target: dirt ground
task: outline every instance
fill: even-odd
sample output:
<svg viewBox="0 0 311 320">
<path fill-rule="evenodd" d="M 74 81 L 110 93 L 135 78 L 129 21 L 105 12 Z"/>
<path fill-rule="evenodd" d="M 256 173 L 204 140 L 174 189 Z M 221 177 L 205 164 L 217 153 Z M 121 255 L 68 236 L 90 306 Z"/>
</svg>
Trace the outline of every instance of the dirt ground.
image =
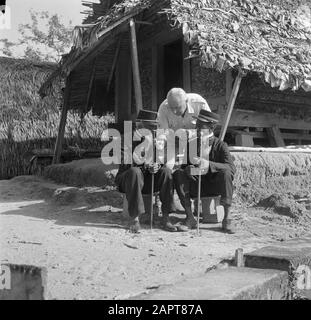
<svg viewBox="0 0 311 320">
<path fill-rule="evenodd" d="M 271 208 L 248 207 L 240 205 L 233 208 L 233 214 L 237 232 L 234 236 L 221 233 L 218 225 L 201 224 L 201 235 L 197 234 L 196 230 L 186 233 L 169 233 L 156 228 L 152 231 L 145 225 L 140 234 L 135 235 L 128 233 L 126 220 L 122 214 L 122 201 L 120 195 L 115 190 L 103 190 L 96 188 L 67 188 L 33 176 L 29 176 L 0 181 L 0 261 L 5 262 L 43 266 L 47 268 L 49 299 L 125 299 L 153 289 L 163 284 L 171 284 L 191 276 L 200 275 L 223 260 L 231 258 L 237 248 L 243 248 L 245 252 L 281 241 L 311 235 L 310 212 L 306 211 L 299 219 L 279 214 Z M 175 221 L 180 220 L 184 215 L 175 215 Z"/>
</svg>

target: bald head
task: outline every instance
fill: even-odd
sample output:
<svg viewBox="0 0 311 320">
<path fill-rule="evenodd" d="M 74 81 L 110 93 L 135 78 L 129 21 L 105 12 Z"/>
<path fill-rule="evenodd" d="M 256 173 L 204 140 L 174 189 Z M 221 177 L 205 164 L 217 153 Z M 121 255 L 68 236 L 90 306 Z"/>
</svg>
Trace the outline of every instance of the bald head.
<svg viewBox="0 0 311 320">
<path fill-rule="evenodd" d="M 168 92 L 167 97 L 168 106 L 172 112 L 176 115 L 181 116 L 185 111 L 187 107 L 187 95 L 185 91 L 183 89 L 179 88 L 173 88 Z"/>
</svg>

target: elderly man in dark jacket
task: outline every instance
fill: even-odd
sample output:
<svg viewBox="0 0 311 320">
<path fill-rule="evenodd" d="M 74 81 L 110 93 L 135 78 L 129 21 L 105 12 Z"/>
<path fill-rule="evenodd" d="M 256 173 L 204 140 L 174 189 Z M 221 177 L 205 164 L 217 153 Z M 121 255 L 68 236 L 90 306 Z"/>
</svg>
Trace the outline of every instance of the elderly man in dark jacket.
<svg viewBox="0 0 311 320">
<path fill-rule="evenodd" d="M 212 196 L 221 195 L 220 203 L 224 206 L 225 216 L 222 225 L 223 232 L 234 233 L 231 221 L 230 210 L 232 202 L 233 190 L 233 180 L 236 169 L 234 165 L 233 160 L 226 143 L 214 136 L 213 132 L 219 120 L 219 116 L 212 112 L 205 110 L 201 110 L 197 119 L 197 128 L 199 133 L 204 132 L 200 139 L 198 139 L 199 144 L 202 149 L 201 158 L 197 158 L 195 163 L 191 165 L 188 157 L 188 163 L 184 165 L 178 170 L 174 172 L 175 187 L 187 215 L 186 223 L 188 227 L 193 228 L 197 225 L 191 209 L 191 198 L 196 198 L 198 190 L 198 176 L 192 173 L 194 168 L 199 167 L 203 170 L 201 184 L 201 196 Z"/>
<path fill-rule="evenodd" d="M 115 179 L 116 184 L 121 192 L 125 193 L 128 203 L 128 208 L 130 219 L 130 231 L 134 233 L 138 232 L 140 228 L 139 218 L 146 212 L 143 199 L 143 194 L 151 194 L 152 173 L 154 175 L 154 191 L 159 193 L 162 206 L 162 226 L 166 231 L 177 232 L 177 227 L 172 224 L 169 219 L 169 214 L 175 212 L 173 194 L 174 192 L 172 171 L 165 164 L 155 161 L 152 148 L 155 148 L 152 134 L 145 136 L 141 136 L 142 140 L 138 142 L 133 142 L 132 150 L 133 150 L 133 164 L 121 164 Z M 137 129 L 142 129 L 155 130 L 157 127 L 156 117 L 157 113 L 150 111 L 142 110 L 137 117 L 136 123 Z M 143 163 L 139 162 L 135 153 L 135 149 L 143 140 L 146 144 L 145 155 L 145 159 Z"/>
</svg>

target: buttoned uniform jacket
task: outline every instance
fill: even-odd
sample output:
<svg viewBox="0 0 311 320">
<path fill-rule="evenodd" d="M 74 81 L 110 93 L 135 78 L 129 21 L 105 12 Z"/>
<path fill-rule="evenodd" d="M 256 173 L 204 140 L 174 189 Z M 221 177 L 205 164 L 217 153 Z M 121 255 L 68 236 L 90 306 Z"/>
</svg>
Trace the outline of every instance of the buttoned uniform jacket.
<svg viewBox="0 0 311 320">
<path fill-rule="evenodd" d="M 128 152 L 126 155 L 126 150 L 129 146 L 124 146 L 124 137 L 122 137 L 121 160 L 121 164 L 119 165 L 119 169 L 115 180 L 118 185 L 118 176 L 127 170 L 132 167 L 139 167 L 142 171 L 144 174 L 146 169 L 145 164 L 153 162 L 153 161 L 152 157 L 156 157 L 155 156 L 152 152 L 151 148 L 155 149 L 155 145 L 154 144 L 151 136 L 146 136 L 142 137 L 141 141 L 132 141 L 132 150 L 131 155 L 133 155 L 133 160 L 131 164 L 126 164 L 124 160 L 129 154 Z M 140 158 L 140 154 L 135 153 L 135 148 L 145 141 L 147 145 L 147 150 L 144 151 L 141 156 L 144 158 L 146 155 L 146 160 L 143 164 L 139 162 Z M 160 163 L 162 168 L 165 164 L 164 158 L 161 163 Z"/>
<path fill-rule="evenodd" d="M 209 164 L 208 173 L 216 173 L 225 170 L 229 170 L 233 179 L 236 172 L 236 168 L 233 161 L 233 158 L 226 143 L 222 141 L 218 138 L 213 135 L 209 140 L 209 154 L 208 152 Z M 187 164 L 183 164 L 182 167 L 184 169 L 191 164 L 189 154 L 189 148 L 188 146 L 187 159 Z"/>
</svg>

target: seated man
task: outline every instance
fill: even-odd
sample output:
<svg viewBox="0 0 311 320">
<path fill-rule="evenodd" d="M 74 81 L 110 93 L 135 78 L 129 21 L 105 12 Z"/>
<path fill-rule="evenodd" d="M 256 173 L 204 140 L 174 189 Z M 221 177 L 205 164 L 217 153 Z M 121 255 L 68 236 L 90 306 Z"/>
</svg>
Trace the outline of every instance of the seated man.
<svg viewBox="0 0 311 320">
<path fill-rule="evenodd" d="M 198 176 L 192 174 L 193 170 L 198 165 L 201 169 L 202 175 L 201 196 L 210 196 L 221 195 L 220 203 L 224 206 L 225 216 L 222 225 L 223 232 L 234 233 L 231 223 L 230 212 L 230 208 L 232 203 L 233 187 L 233 180 L 236 169 L 226 143 L 223 142 L 214 136 L 213 132 L 219 120 L 219 115 L 205 110 L 201 110 L 197 118 L 197 122 L 196 127 L 199 133 L 202 132 L 202 141 L 200 144 L 202 149 L 201 158 L 196 158 L 196 164 L 190 164 L 189 155 L 187 158 L 187 164 L 182 165 L 180 169 L 176 170 L 174 174 L 175 187 L 187 215 L 186 224 L 189 228 L 195 228 L 197 223 L 191 209 L 191 198 L 197 198 L 198 186 Z M 190 140 L 188 145 L 190 145 Z"/>
<path fill-rule="evenodd" d="M 162 164 L 159 164 L 153 161 L 153 152 L 151 152 L 153 147 L 153 138 L 151 131 L 157 129 L 157 123 L 156 121 L 157 113 L 155 112 L 143 110 L 139 114 L 136 121 L 136 129 L 145 129 L 151 130 L 149 136 L 141 136 L 139 130 L 135 132 L 148 144 L 145 151 L 145 160 L 141 165 L 138 159 L 140 157 L 135 154 L 135 149 L 140 142 L 133 142 L 132 150 L 134 151 L 133 156 L 133 164 L 121 164 L 115 179 L 116 184 L 121 192 L 125 193 L 128 203 L 128 209 L 130 217 L 130 231 L 134 233 L 138 232 L 140 228 L 139 217 L 145 213 L 143 194 L 151 194 L 151 188 L 152 174 L 154 174 L 154 192 L 160 192 L 160 199 L 162 203 L 162 225 L 165 230 L 173 232 L 177 231 L 177 227 L 172 224 L 169 219 L 169 214 L 175 211 L 173 196 L 173 181 L 172 172 L 169 168 Z"/>
</svg>

